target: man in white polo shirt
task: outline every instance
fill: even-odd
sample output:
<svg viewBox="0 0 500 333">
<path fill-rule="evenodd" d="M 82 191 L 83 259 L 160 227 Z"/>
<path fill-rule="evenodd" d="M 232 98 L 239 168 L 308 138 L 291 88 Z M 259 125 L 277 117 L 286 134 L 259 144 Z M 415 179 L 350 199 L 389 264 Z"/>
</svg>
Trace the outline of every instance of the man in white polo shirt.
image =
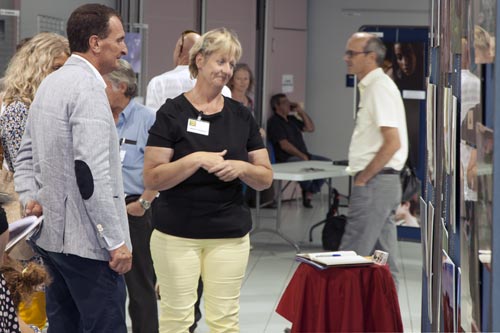
<svg viewBox="0 0 500 333">
<path fill-rule="evenodd" d="M 163 105 L 168 98 L 173 98 L 192 89 L 196 83 L 196 79 L 192 78 L 188 68 L 189 60 L 189 52 L 194 44 L 200 37 L 198 33 L 192 30 L 184 30 L 181 34 L 176 44 L 173 55 L 173 61 L 175 68 L 162 74 L 152 78 L 147 87 L 146 102 L 146 106 L 156 111 Z M 225 96 L 231 97 L 231 90 L 225 85 L 221 93 Z"/>
<path fill-rule="evenodd" d="M 349 73 L 357 76 L 360 97 L 356 122 L 349 149 L 349 163 L 347 171 L 354 177 L 347 222 L 340 248 L 342 250 L 353 250 L 364 256 L 371 255 L 375 249 L 389 252 L 389 265 L 396 284 L 399 258 L 396 226 L 389 217 L 400 202 L 402 193 L 399 174 L 405 163 L 408 155 L 408 139 L 404 105 L 399 90 L 391 78 L 385 74 L 380 67 L 385 57 L 386 48 L 380 39 L 369 33 L 361 32 L 352 35 L 348 41 L 344 57 Z"/>
</svg>

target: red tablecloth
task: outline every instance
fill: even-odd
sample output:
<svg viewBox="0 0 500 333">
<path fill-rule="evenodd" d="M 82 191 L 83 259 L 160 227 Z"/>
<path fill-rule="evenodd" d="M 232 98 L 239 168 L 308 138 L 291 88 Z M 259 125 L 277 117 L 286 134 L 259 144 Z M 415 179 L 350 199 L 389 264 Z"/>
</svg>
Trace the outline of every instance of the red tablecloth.
<svg viewBox="0 0 500 333">
<path fill-rule="evenodd" d="M 402 332 L 403 328 L 396 288 L 388 267 L 376 265 L 352 267 L 337 267 L 320 270 L 309 265 L 302 263 L 300 264 L 286 289 L 275 311 L 292 323 L 292 333 L 299 332 L 322 332 Z"/>
</svg>

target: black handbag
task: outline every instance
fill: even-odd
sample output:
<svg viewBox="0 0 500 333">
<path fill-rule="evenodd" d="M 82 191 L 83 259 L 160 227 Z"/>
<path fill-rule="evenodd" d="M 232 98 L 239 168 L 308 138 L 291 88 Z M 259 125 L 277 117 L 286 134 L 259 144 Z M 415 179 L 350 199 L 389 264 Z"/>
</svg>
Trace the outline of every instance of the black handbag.
<svg viewBox="0 0 500 333">
<path fill-rule="evenodd" d="M 325 251 L 338 251 L 345 229 L 347 218 L 345 215 L 339 215 L 335 216 L 327 216 L 322 233 L 322 246 Z"/>
<path fill-rule="evenodd" d="M 420 181 L 416 175 L 414 170 L 410 165 L 405 165 L 401 172 L 400 176 L 402 188 L 402 197 L 401 202 L 410 201 L 415 194 L 419 192 L 420 186 Z"/>
<path fill-rule="evenodd" d="M 322 246 L 325 251 L 336 251 L 339 249 L 343 234 L 344 234 L 347 219 L 345 215 L 338 215 L 338 211 L 339 207 L 340 197 L 339 193 L 336 188 L 332 188 L 332 194 L 333 202 L 332 202 L 328 212 L 324 221 L 324 226 L 322 232 Z"/>
</svg>

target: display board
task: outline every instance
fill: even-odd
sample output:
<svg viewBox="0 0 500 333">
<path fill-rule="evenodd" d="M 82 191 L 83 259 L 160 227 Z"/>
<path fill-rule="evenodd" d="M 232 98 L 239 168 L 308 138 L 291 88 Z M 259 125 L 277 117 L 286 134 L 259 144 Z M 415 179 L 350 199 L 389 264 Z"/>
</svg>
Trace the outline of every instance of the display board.
<svg viewBox="0 0 500 333">
<path fill-rule="evenodd" d="M 426 155 L 425 190 L 422 198 L 423 206 L 434 206 L 433 212 L 427 215 L 426 232 L 427 237 L 424 277 L 422 331 L 488 331 L 492 329 L 488 311 L 491 305 L 490 287 L 487 283 L 492 255 L 493 215 L 493 189 L 494 131 L 491 120 L 494 109 L 494 79 L 491 65 L 495 62 L 496 2 L 491 0 L 432 0 L 431 7 L 429 46 L 430 59 L 427 82 L 426 129 Z"/>
</svg>

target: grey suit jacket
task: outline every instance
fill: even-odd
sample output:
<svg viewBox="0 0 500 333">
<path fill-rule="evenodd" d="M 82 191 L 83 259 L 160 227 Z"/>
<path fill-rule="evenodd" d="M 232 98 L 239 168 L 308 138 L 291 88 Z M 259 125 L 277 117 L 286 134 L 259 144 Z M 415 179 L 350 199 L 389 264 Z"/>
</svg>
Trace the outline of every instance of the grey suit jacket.
<svg viewBox="0 0 500 333">
<path fill-rule="evenodd" d="M 39 232 L 31 238 L 38 246 L 48 251 L 72 254 L 87 258 L 99 260 L 109 260 L 109 249 L 115 247 L 124 241 L 131 251 L 130 238 L 125 205 L 119 151 L 119 143 L 113 118 L 103 84 L 85 61 L 72 55 L 62 68 L 48 76 L 40 85 L 30 109 L 25 132 L 15 165 L 15 186 L 23 204 L 32 199 L 37 200 L 42 206 L 45 219 Z"/>
</svg>

